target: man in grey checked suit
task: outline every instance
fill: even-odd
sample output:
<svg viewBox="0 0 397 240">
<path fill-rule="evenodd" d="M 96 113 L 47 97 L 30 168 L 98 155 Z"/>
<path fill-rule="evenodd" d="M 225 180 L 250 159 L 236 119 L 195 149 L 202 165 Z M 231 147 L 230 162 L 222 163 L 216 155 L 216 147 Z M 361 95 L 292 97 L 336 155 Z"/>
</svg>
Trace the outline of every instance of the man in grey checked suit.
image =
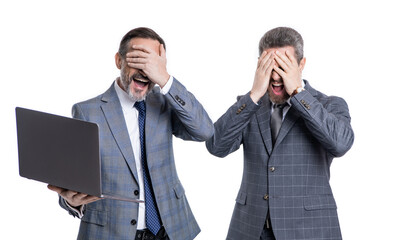
<svg viewBox="0 0 397 240">
<path fill-rule="evenodd" d="M 190 240 L 195 238 L 200 231 L 186 198 L 184 189 L 178 178 L 174 161 L 172 141 L 173 135 L 186 140 L 205 141 L 213 135 L 213 125 L 208 115 L 202 106 L 196 99 L 179 81 L 168 74 L 166 67 L 165 44 L 162 38 L 152 30 L 147 28 L 138 28 L 130 31 L 123 38 L 115 58 L 117 67 L 121 70 L 121 74 L 106 92 L 92 99 L 73 105 L 73 114 L 75 118 L 97 123 L 99 127 L 103 191 L 117 195 L 148 200 L 144 192 L 145 165 L 141 161 L 140 130 L 138 126 L 138 117 L 141 113 L 134 103 L 144 101 L 146 108 L 145 134 L 146 142 L 146 162 L 154 198 L 155 210 L 159 213 L 161 230 L 154 232 L 149 227 L 146 203 L 137 203 L 107 199 L 100 199 L 53 186 L 48 187 L 59 193 L 61 206 L 74 216 L 81 218 L 78 239 L 133 239 Z"/>
<path fill-rule="evenodd" d="M 350 117 L 347 104 L 342 98 L 325 95 L 312 87 L 307 80 L 302 80 L 301 74 L 306 61 L 303 55 L 303 40 L 300 34 L 291 28 L 280 27 L 269 31 L 260 39 L 259 50 L 260 54 L 252 90 L 238 99 L 215 124 L 215 135 L 205 143 L 209 152 L 219 157 L 224 157 L 238 149 L 242 144 L 244 151 L 244 168 L 241 186 L 237 198 L 228 233 L 227 239 L 242 240 L 275 239 L 279 240 L 310 239 L 316 240 L 325 239 L 342 239 L 335 202 L 329 182 L 330 176 L 330 166 L 334 157 L 342 157 L 351 147 L 355 138 L 350 123 Z M 281 128 L 270 127 L 278 121 Z M 280 113 L 279 118 L 275 117 L 277 112 Z"/>
</svg>

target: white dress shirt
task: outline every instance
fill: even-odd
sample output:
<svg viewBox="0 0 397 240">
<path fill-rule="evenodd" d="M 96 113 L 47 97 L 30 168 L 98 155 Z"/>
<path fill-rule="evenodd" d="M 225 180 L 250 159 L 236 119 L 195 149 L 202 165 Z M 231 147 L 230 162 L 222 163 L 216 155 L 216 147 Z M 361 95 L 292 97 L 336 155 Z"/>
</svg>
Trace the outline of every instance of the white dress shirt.
<svg viewBox="0 0 397 240">
<path fill-rule="evenodd" d="M 143 175 L 143 171 L 141 161 L 141 151 L 139 129 L 138 118 L 139 114 L 138 110 L 134 107 L 135 101 L 131 99 L 127 93 L 123 90 L 120 87 L 117 83 L 119 81 L 119 77 L 114 84 L 115 89 L 121 105 L 130 139 L 133 150 L 138 177 L 139 185 L 139 199 L 145 200 L 144 187 Z M 146 228 L 145 211 L 145 203 L 139 203 L 138 217 L 137 224 L 137 229 L 141 230 Z M 166 85 L 160 90 L 163 95 L 167 94 L 171 86 L 173 81 L 173 77 L 171 75 Z"/>
</svg>

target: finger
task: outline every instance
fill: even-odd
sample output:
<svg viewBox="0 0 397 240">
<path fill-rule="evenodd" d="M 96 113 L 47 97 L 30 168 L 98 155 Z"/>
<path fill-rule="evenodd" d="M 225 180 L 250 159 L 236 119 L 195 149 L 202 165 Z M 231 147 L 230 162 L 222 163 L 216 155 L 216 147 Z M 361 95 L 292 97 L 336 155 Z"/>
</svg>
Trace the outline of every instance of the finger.
<svg viewBox="0 0 397 240">
<path fill-rule="evenodd" d="M 93 198 L 93 196 L 87 194 L 81 193 L 79 193 L 73 196 L 73 201 L 79 204 L 80 205 L 87 203 L 87 199 L 89 200 Z"/>
<path fill-rule="evenodd" d="M 265 63 L 263 67 L 264 67 L 264 70 L 268 68 L 273 61 L 274 63 L 274 54 L 273 52 L 269 52 L 269 54 L 265 56 L 266 57 L 262 60 L 266 61 L 263 63 Z"/>
<path fill-rule="evenodd" d="M 275 58 L 276 61 L 279 66 L 286 71 L 288 68 L 289 70 L 289 66 L 285 60 L 288 60 L 286 56 L 280 56 L 280 55 L 276 53 Z"/>
<path fill-rule="evenodd" d="M 101 199 L 95 196 L 84 194 L 80 193 L 75 195 L 72 200 L 73 204 L 78 205 L 82 205 L 87 204 L 98 200 Z"/>
<path fill-rule="evenodd" d="M 262 61 L 258 69 L 258 71 L 262 72 L 260 73 L 265 73 L 267 69 L 270 65 L 273 60 L 272 58 L 266 58 L 262 59 Z"/>
<path fill-rule="evenodd" d="M 48 184 L 47 187 L 49 189 L 58 193 L 59 194 L 64 191 L 65 191 L 65 189 L 58 187 Z"/>
<path fill-rule="evenodd" d="M 257 67 L 258 69 L 261 64 L 264 57 L 266 56 L 267 52 L 268 51 L 263 51 L 261 55 L 258 57 Z"/>
<path fill-rule="evenodd" d="M 66 190 L 60 193 L 60 194 L 63 198 L 68 199 L 73 199 L 76 194 L 78 194 L 78 192 L 69 190 Z"/>
<path fill-rule="evenodd" d="M 87 195 L 86 197 L 82 199 L 84 203 L 84 204 L 88 204 L 89 203 L 94 202 L 101 199 L 102 198 L 95 197 L 97 196 Z"/>
<path fill-rule="evenodd" d="M 131 57 L 127 57 L 126 60 L 127 63 L 146 63 L 150 61 L 146 58 Z"/>
<path fill-rule="evenodd" d="M 286 73 L 281 69 L 275 65 L 274 65 L 273 69 L 284 79 L 286 79 Z"/>
<path fill-rule="evenodd" d="M 142 63 L 135 63 L 127 62 L 128 66 L 132 68 L 143 70 L 145 69 L 146 64 Z"/>
<path fill-rule="evenodd" d="M 259 58 L 259 60 L 261 60 L 268 54 L 267 51 L 263 51 L 263 52 Z"/>
<path fill-rule="evenodd" d="M 270 75 L 271 71 L 272 72 L 274 65 L 275 62 L 274 59 L 268 59 L 271 60 L 267 62 L 264 68 L 265 73 L 266 75 Z"/>
<path fill-rule="evenodd" d="M 260 66 L 262 70 L 264 70 L 264 66 L 268 63 L 271 62 L 274 57 L 273 55 L 275 55 L 271 52 L 270 52 L 264 56 L 261 60 Z"/>
<path fill-rule="evenodd" d="M 296 58 L 295 55 L 290 52 L 291 51 L 286 50 L 286 55 L 292 64 L 297 65 L 298 63 Z"/>
<path fill-rule="evenodd" d="M 275 60 L 273 58 L 269 66 L 266 70 L 266 75 L 270 76 L 270 75 L 272 72 L 274 68 L 275 64 Z"/>
<path fill-rule="evenodd" d="M 135 50 L 139 50 L 147 53 L 154 53 L 154 51 L 150 48 L 144 45 L 134 45 L 131 47 Z"/>
<path fill-rule="evenodd" d="M 89 195 L 82 193 L 77 193 L 73 195 L 73 200 L 80 200 L 86 197 L 87 196 Z"/>
<path fill-rule="evenodd" d="M 141 50 L 135 50 L 128 52 L 126 55 L 127 58 L 138 58 L 136 57 L 145 58 L 149 56 L 149 54 L 148 53 Z"/>
</svg>

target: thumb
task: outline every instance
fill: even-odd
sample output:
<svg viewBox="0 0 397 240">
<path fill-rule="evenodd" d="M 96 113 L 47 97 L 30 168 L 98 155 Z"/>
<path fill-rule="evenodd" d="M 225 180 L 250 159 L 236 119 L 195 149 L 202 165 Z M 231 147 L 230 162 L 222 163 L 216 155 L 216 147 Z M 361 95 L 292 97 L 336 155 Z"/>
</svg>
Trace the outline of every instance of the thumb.
<svg viewBox="0 0 397 240">
<path fill-rule="evenodd" d="M 49 184 L 48 183 L 47 188 L 58 193 L 59 194 L 65 189 L 63 189 Z"/>
</svg>

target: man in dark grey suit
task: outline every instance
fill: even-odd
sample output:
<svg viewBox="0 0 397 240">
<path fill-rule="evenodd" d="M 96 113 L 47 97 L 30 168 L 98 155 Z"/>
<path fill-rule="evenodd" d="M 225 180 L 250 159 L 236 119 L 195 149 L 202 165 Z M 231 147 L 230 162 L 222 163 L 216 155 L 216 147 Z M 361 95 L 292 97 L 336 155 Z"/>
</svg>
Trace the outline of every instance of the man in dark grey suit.
<svg viewBox="0 0 397 240">
<path fill-rule="evenodd" d="M 214 132 L 212 122 L 203 107 L 189 91 L 176 79 L 168 74 L 166 66 L 165 44 L 162 38 L 152 30 L 147 28 L 136 28 L 127 33 L 121 41 L 119 50 L 114 57 L 121 76 L 114 81 L 106 92 L 96 97 L 73 106 L 73 117 L 97 123 L 99 127 L 102 180 L 103 192 L 142 200 L 146 203 L 137 203 L 107 199 L 102 199 L 49 185 L 49 188 L 59 193 L 61 206 L 74 216 L 81 218 L 78 239 L 93 239 L 98 240 L 121 239 L 190 240 L 195 238 L 200 230 L 187 201 L 184 189 L 177 175 L 174 159 L 172 140 L 174 136 L 187 140 L 204 141 L 210 138 Z"/>
<path fill-rule="evenodd" d="M 329 182 L 330 176 L 330 166 L 334 157 L 341 157 L 352 147 L 354 136 L 351 126 L 348 106 L 342 98 L 326 95 L 316 90 L 305 80 L 301 76 L 306 60 L 303 56 L 303 39 L 298 32 L 291 28 L 281 27 L 269 31 L 260 39 L 259 50 L 260 54 L 252 90 L 239 98 L 215 124 L 215 135 L 205 143 L 209 152 L 219 157 L 224 157 L 238 149 L 242 144 L 244 151 L 244 170 L 241 184 L 230 225 L 227 239 L 242 240 L 275 239 L 279 240 L 310 239 L 316 240 L 325 239 L 342 239 L 337 213 L 336 205 Z"/>
</svg>

